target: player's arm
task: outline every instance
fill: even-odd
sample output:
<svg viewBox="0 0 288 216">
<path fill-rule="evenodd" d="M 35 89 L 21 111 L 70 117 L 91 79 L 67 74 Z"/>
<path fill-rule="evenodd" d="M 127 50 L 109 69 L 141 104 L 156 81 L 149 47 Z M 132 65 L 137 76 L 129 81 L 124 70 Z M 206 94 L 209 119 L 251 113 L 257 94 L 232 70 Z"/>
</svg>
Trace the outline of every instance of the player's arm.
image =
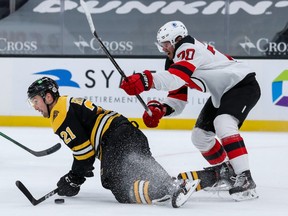
<svg viewBox="0 0 288 216">
<path fill-rule="evenodd" d="M 151 110 L 152 114 L 152 116 L 151 116 L 145 111 L 142 118 L 146 126 L 152 128 L 157 127 L 160 121 L 160 119 L 164 116 L 173 116 L 177 115 L 181 113 L 185 107 L 187 103 L 187 94 L 188 90 L 187 86 L 183 86 L 180 88 L 169 92 L 168 96 L 163 103 L 159 103 L 161 102 L 155 100 L 149 101 L 147 105 L 150 110 Z"/>
<path fill-rule="evenodd" d="M 71 136 L 71 141 L 66 145 L 71 149 L 73 153 L 74 161 L 73 159 L 73 164 L 71 169 L 68 173 L 61 177 L 57 184 L 58 188 L 58 195 L 63 196 L 74 196 L 78 194 L 80 190 L 80 186 L 85 182 L 86 178 L 86 173 L 91 172 L 93 168 L 93 164 L 95 159 L 94 154 L 95 156 L 95 152 L 90 142 L 85 136 L 86 135 L 78 133 L 82 131 L 76 123 L 78 127 L 76 131 L 71 125 L 69 128 L 69 133 L 74 135 Z"/>
<path fill-rule="evenodd" d="M 75 101 L 70 103 L 70 106 L 63 124 L 59 129 L 57 133 L 63 141 L 72 151 L 74 159 L 71 169 L 68 173 L 61 177 L 57 184 L 58 188 L 58 195 L 63 196 L 74 196 L 78 194 L 80 190 L 80 186 L 85 182 L 86 178 L 92 176 L 93 164 L 95 160 L 95 150 L 91 143 L 89 138 L 87 132 L 81 125 L 81 109 L 74 108 L 81 106 L 80 100 L 73 100 Z"/>
<path fill-rule="evenodd" d="M 96 117 L 98 112 L 102 112 L 102 108 L 95 105 L 90 101 L 82 98 L 71 98 L 70 108 L 73 114 L 73 119 L 71 122 L 71 126 L 73 123 L 74 139 L 68 145 L 72 151 L 74 159 L 73 164 L 71 170 L 75 173 L 80 176 L 87 176 L 91 175 L 91 171 L 93 170 L 93 166 L 95 159 L 95 149 L 93 145 L 90 140 L 90 130 L 94 127 Z M 86 129 L 81 125 L 86 124 Z"/>
<path fill-rule="evenodd" d="M 58 188 L 58 195 L 63 196 L 74 196 L 78 194 L 80 190 L 80 186 L 84 183 L 87 177 L 93 176 L 92 170 L 94 169 L 93 164 L 95 160 L 95 151 L 89 140 L 86 136 L 85 133 L 79 124 L 75 123 L 77 129 L 71 126 L 69 133 L 73 134 L 70 141 L 67 145 L 72 151 L 74 159 L 71 169 L 68 173 L 61 177 L 57 184 Z"/>
<path fill-rule="evenodd" d="M 160 72 L 153 74 L 153 88 L 158 89 L 156 90 L 172 91 L 176 91 L 180 88 L 186 84 L 185 80 L 184 80 L 180 77 L 170 73 L 166 71 L 164 72 Z"/>
<path fill-rule="evenodd" d="M 120 87 L 129 95 L 137 95 L 143 92 L 144 91 L 148 91 L 152 88 L 154 88 L 158 90 L 167 90 L 165 91 L 175 90 L 179 88 L 184 85 L 185 85 L 185 81 L 181 79 L 181 77 L 176 76 L 166 71 L 155 73 L 152 74 L 149 70 L 146 70 L 142 73 L 137 73 L 127 77 L 128 78 L 123 80 Z"/>
<path fill-rule="evenodd" d="M 74 196 L 78 194 L 80 190 L 80 186 L 85 182 L 87 175 L 88 177 L 92 176 L 93 164 L 95 160 L 95 152 L 94 148 L 91 144 L 84 130 L 81 126 L 77 121 L 75 122 L 76 117 L 74 120 L 74 125 L 67 126 L 65 131 L 61 133 L 64 138 L 63 140 L 66 144 L 71 150 L 74 158 L 73 163 L 71 169 L 68 173 L 61 177 L 57 184 L 58 188 L 58 195 L 63 196 Z"/>
<path fill-rule="evenodd" d="M 170 112 L 166 112 L 165 115 L 166 116 L 176 116 L 180 114 L 181 114 L 188 102 L 188 88 L 187 86 L 183 86 L 173 91 L 169 91 L 167 98 L 164 100 L 163 105 L 164 103 L 167 107 L 171 107 L 170 108 L 166 110 L 171 110 Z"/>
</svg>

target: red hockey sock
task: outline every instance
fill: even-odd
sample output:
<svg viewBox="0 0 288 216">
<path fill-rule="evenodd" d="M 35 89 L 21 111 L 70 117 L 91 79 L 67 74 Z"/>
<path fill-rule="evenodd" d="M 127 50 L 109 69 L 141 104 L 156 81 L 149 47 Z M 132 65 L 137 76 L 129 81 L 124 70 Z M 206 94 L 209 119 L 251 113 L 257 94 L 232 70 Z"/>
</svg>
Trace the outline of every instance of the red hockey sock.
<svg viewBox="0 0 288 216">
<path fill-rule="evenodd" d="M 224 138 L 221 140 L 224 148 L 227 153 L 227 155 L 230 160 L 234 158 L 238 157 L 242 155 L 247 154 L 247 150 L 244 143 L 243 138 L 239 135 L 241 134 L 237 134 Z"/>
<path fill-rule="evenodd" d="M 210 150 L 206 152 L 202 152 L 203 157 L 212 165 L 218 164 L 224 161 L 225 157 L 227 156 L 225 151 L 223 147 L 217 139 L 214 140 L 216 141 L 214 145 Z"/>
</svg>

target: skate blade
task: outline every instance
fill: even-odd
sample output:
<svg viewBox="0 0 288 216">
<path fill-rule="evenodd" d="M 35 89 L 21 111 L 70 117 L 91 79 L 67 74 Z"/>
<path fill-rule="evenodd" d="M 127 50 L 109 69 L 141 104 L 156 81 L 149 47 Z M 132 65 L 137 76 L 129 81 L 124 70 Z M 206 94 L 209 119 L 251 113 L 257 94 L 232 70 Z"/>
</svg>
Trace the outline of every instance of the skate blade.
<svg viewBox="0 0 288 216">
<path fill-rule="evenodd" d="M 211 193 L 217 192 L 228 191 L 232 188 L 231 185 L 223 184 L 219 185 L 217 185 L 210 187 L 204 188 L 203 190 L 207 192 L 213 192 Z"/>
<path fill-rule="evenodd" d="M 252 189 L 242 192 L 231 194 L 232 198 L 236 201 L 242 201 L 255 199 L 259 197 L 256 191 L 256 189 Z"/>
<path fill-rule="evenodd" d="M 201 180 L 199 179 L 195 180 L 192 180 L 194 181 L 188 180 L 188 181 L 186 186 L 185 186 L 188 190 L 186 194 L 182 193 L 181 193 L 177 196 L 176 200 L 173 200 L 172 198 L 172 205 L 174 208 L 178 208 L 184 205 L 190 197 L 196 190 L 196 189 L 199 184 Z"/>
<path fill-rule="evenodd" d="M 213 185 L 214 186 L 204 188 L 203 190 L 207 192 L 215 193 L 219 192 L 228 191 L 232 188 L 232 185 L 228 182 L 225 180 L 221 180 L 217 182 Z"/>
<path fill-rule="evenodd" d="M 163 197 L 158 199 L 152 200 L 152 204 L 160 204 L 165 203 L 171 199 L 171 196 L 170 195 L 166 195 Z"/>
</svg>

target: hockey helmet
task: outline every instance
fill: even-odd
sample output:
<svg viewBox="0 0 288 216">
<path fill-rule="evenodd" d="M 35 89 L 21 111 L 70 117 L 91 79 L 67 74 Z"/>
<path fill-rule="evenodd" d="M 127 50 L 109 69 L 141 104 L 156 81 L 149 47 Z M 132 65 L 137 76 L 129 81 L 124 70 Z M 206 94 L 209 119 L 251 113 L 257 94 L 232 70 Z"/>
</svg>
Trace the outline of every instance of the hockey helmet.
<svg viewBox="0 0 288 216">
<path fill-rule="evenodd" d="M 37 95 L 41 96 L 43 98 L 45 97 L 46 93 L 50 92 L 54 99 L 55 99 L 59 97 L 59 90 L 58 92 L 59 87 L 57 83 L 52 79 L 48 77 L 43 77 L 33 82 L 29 87 L 27 92 L 28 98 L 29 99 L 30 99 Z"/>
<path fill-rule="evenodd" d="M 157 35 L 157 40 L 160 46 L 161 46 L 161 43 L 169 41 L 174 46 L 176 42 L 175 42 L 177 37 L 180 36 L 184 37 L 188 35 L 188 31 L 184 24 L 182 22 L 178 21 L 170 21 L 165 24 L 158 30 Z"/>
</svg>

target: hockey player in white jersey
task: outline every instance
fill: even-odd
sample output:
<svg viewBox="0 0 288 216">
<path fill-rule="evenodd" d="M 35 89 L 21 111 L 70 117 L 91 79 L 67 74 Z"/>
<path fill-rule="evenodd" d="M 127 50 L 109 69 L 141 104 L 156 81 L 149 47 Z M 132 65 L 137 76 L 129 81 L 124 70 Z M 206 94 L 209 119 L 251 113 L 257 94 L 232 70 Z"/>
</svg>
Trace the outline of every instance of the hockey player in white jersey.
<svg viewBox="0 0 288 216">
<path fill-rule="evenodd" d="M 165 71 L 152 74 L 149 70 L 131 75 L 121 83 L 121 88 L 125 90 L 128 95 L 136 95 L 154 88 L 158 90 L 165 90 L 169 92 L 163 103 L 155 100 L 149 101 L 147 104 L 153 115 L 150 117 L 146 111 L 143 115 L 143 120 L 147 127 L 157 127 L 161 118 L 165 116 L 174 116 L 180 114 L 187 103 L 187 98 L 188 88 L 195 89 L 202 92 L 210 92 L 211 95 L 204 106 L 200 114 L 192 131 L 192 142 L 199 150 L 205 159 L 212 165 L 219 168 L 219 164 L 227 164 L 226 160 L 230 163 L 236 174 L 235 182 L 229 190 L 230 195 L 236 200 L 244 200 L 257 198 L 256 185 L 252 178 L 249 165 L 248 154 L 244 141 L 239 132 L 239 129 L 243 123 L 251 109 L 255 106 L 261 95 L 260 88 L 255 76 L 256 74 L 246 65 L 243 62 L 237 61 L 231 57 L 223 54 L 210 45 L 201 42 L 189 35 L 187 29 L 183 23 L 179 21 L 171 21 L 162 26 L 157 33 L 157 40 L 162 49 L 167 55 L 165 67 Z"/>
</svg>

